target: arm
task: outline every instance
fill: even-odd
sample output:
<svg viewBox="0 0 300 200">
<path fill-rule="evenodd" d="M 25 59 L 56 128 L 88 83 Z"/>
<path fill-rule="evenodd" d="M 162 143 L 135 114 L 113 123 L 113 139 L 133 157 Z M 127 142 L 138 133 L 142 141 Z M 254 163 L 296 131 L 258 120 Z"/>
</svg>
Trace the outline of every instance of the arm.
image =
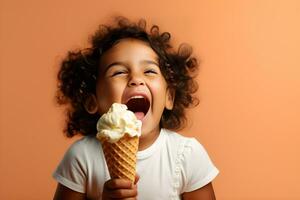
<svg viewBox="0 0 300 200">
<path fill-rule="evenodd" d="M 212 183 L 210 183 L 206 185 L 205 186 L 198 189 L 194 191 L 183 193 L 182 198 L 183 196 L 183 200 L 216 200 L 216 199 L 213 188 Z"/>
<path fill-rule="evenodd" d="M 85 194 L 74 191 L 64 186 L 59 183 L 57 186 L 57 188 L 53 200 L 86 200 L 85 195 Z"/>
</svg>

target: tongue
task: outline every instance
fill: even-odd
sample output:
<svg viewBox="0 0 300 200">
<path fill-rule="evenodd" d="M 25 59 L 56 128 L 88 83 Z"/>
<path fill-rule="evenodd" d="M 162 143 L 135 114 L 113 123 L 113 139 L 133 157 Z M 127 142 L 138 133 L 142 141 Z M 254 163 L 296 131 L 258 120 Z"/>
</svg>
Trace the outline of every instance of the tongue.
<svg viewBox="0 0 300 200">
<path fill-rule="evenodd" d="M 136 112 L 134 113 L 138 120 L 142 120 L 144 117 L 145 116 L 143 112 Z"/>
</svg>

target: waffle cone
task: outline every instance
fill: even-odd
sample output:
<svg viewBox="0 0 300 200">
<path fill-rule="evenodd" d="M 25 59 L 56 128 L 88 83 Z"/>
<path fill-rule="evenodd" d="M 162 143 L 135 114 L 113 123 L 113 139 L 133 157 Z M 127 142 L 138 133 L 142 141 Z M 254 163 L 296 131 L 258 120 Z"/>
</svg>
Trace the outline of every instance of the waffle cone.
<svg viewBox="0 0 300 200">
<path fill-rule="evenodd" d="M 125 136 L 115 143 L 111 143 L 107 141 L 101 141 L 103 150 L 107 165 L 111 178 L 117 178 L 128 179 L 134 182 L 136 173 L 136 156 L 138 149 L 139 138 L 137 136 L 135 137 L 129 137 L 129 136 L 125 134 Z"/>
</svg>

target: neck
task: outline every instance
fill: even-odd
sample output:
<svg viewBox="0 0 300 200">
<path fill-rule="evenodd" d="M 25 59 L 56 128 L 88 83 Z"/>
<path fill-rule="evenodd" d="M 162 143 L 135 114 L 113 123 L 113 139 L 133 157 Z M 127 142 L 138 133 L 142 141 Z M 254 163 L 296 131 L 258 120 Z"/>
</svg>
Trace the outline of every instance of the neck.
<svg viewBox="0 0 300 200">
<path fill-rule="evenodd" d="M 140 151 L 144 150 L 152 145 L 158 137 L 160 133 L 160 127 L 158 127 L 156 128 L 150 132 L 148 133 L 144 133 L 146 134 L 142 133 L 142 135 L 140 137 L 139 141 L 139 145 L 138 150 Z"/>
</svg>

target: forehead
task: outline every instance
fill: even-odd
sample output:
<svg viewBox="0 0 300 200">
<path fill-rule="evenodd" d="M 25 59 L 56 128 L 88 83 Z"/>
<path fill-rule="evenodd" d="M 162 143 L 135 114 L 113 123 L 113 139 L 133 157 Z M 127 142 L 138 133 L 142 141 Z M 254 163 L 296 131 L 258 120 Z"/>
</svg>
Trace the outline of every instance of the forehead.
<svg viewBox="0 0 300 200">
<path fill-rule="evenodd" d="M 150 46 L 147 42 L 136 39 L 130 38 L 125 38 L 127 39 L 122 39 L 120 40 L 113 46 L 102 55 L 100 60 L 100 64 L 108 64 L 108 62 L 119 61 L 125 62 L 128 61 L 149 60 L 157 61 L 158 60 L 158 56 L 155 52 Z"/>
</svg>

